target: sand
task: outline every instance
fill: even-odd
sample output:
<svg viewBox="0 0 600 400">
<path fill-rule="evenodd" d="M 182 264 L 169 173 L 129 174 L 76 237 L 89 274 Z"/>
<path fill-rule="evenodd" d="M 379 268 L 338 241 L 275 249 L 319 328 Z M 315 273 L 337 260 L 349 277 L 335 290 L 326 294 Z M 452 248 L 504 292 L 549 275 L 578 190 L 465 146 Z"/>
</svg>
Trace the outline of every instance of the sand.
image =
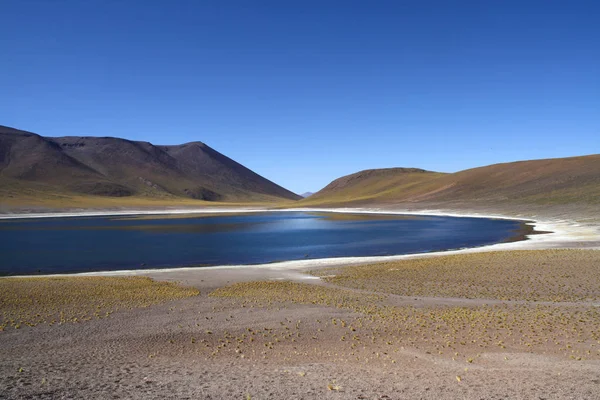
<svg viewBox="0 0 600 400">
<path fill-rule="evenodd" d="M 534 221 L 537 230 L 553 230 L 553 234 L 532 236 L 530 240 L 439 254 L 391 257 L 307 260 L 257 266 L 115 272 L 95 275 L 141 275 L 197 288 L 201 294 L 149 306 L 117 310 L 106 318 L 49 325 L 45 323 L 0 331 L 0 398 L 72 398 L 315 399 L 328 398 L 345 399 L 600 399 L 600 305 L 594 283 L 600 279 L 600 237 L 596 224 L 565 219 Z M 485 272 L 494 267 L 515 274 L 522 262 L 539 264 L 541 280 L 536 287 L 540 297 L 525 296 L 527 285 L 515 286 L 510 299 L 503 299 L 503 289 L 471 291 L 435 291 L 435 280 L 418 293 L 408 285 L 376 285 L 377 280 L 390 280 L 385 271 L 396 268 L 410 268 L 412 260 L 432 259 L 431 267 L 439 282 L 444 280 L 435 261 L 456 253 L 476 270 L 477 260 L 469 257 L 485 257 L 490 265 L 463 282 L 464 286 L 489 287 Z M 369 285 L 357 286 L 341 266 L 386 262 L 390 267 L 376 274 Z M 551 291 L 544 291 L 545 281 L 556 278 L 558 283 Z M 407 273 L 402 279 L 415 280 L 415 288 L 422 278 Z M 556 253 L 555 248 L 586 249 Z M 590 284 L 576 287 L 578 282 L 588 279 Z M 535 267 L 523 276 L 535 276 Z M 554 277 L 563 268 L 566 276 Z M 549 249 L 531 254 L 530 249 Z"/>
</svg>

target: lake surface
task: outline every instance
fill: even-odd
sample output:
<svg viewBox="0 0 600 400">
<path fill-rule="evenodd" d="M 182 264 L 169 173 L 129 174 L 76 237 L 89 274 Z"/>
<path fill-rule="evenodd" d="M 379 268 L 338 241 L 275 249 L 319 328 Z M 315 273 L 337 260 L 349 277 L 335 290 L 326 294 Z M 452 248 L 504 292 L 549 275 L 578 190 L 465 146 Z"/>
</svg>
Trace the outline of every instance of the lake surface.
<svg viewBox="0 0 600 400">
<path fill-rule="evenodd" d="M 516 236 L 522 225 L 519 221 L 496 220 L 476 218 L 395 216 L 391 215 L 323 214 L 304 212 L 273 212 L 241 215 L 198 216 L 178 217 L 169 216 L 56 218 L 6 220 L 0 221 L 0 274 L 7 275 L 63 273 L 190 266 L 269 263 L 278 261 L 353 256 L 375 256 L 417 253 L 480 246 L 500 242 Z"/>
</svg>

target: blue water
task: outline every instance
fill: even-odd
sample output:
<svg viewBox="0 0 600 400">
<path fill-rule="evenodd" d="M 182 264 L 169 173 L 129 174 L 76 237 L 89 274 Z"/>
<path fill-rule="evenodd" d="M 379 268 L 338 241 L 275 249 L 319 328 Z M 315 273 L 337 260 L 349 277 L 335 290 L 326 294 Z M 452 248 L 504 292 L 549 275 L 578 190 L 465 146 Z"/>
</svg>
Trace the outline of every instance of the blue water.
<svg viewBox="0 0 600 400">
<path fill-rule="evenodd" d="M 480 246 L 500 242 L 515 236 L 521 225 L 519 221 L 448 217 L 420 217 L 410 218 L 363 216 L 346 220 L 333 219 L 324 214 L 314 214 L 303 212 L 279 212 L 232 216 L 151 219 L 147 220 L 105 217 L 25 219 L 0 221 L 0 275 L 61 273 L 168 267 L 266 263 L 276 261 L 351 256 L 376 256 L 415 253 Z"/>
</svg>

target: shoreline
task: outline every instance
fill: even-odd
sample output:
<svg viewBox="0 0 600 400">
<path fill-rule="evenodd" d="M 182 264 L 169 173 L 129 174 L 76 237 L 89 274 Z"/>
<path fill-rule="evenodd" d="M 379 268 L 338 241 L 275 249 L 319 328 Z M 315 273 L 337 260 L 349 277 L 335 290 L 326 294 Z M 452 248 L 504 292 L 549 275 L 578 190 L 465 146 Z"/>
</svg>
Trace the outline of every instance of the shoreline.
<svg viewBox="0 0 600 400">
<path fill-rule="evenodd" d="M 496 214 L 437 209 L 428 209 L 416 211 L 412 210 L 403 210 L 380 207 L 345 207 L 325 208 L 321 207 L 291 208 L 211 208 L 197 209 L 182 208 L 164 209 L 135 209 L 83 211 L 47 212 L 37 213 L 8 213 L 0 214 L 0 220 L 25 219 L 50 218 L 104 217 L 117 216 L 135 216 L 158 215 L 228 214 L 247 213 L 274 212 L 316 212 L 339 213 L 368 214 L 431 216 L 498 219 L 505 220 L 512 220 L 528 222 L 537 222 L 533 219 L 523 216 L 511 216 Z"/>
<path fill-rule="evenodd" d="M 118 271 L 78 274 L 63 279 L 0 280 L 16 294 L 16 313 L 6 314 L 4 321 L 19 323 L 19 328 L 2 331 L 4 360 L 0 365 L 0 386 L 6 387 L 6 398 L 41 397 L 97 398 L 108 392 L 123 398 L 269 398 L 310 399 L 367 398 L 480 399 L 482 395 L 492 398 L 597 398 L 600 355 L 598 348 L 600 251 L 517 251 L 538 248 L 600 248 L 599 228 L 565 220 L 528 219 L 530 226 L 554 233 L 530 236 L 527 240 L 459 250 L 386 257 L 407 260 L 408 272 L 400 272 L 393 264 L 369 265 L 375 258 L 303 260 L 257 266 L 230 266 Z M 125 296 L 125 303 L 102 300 L 102 312 L 86 285 L 95 280 L 114 285 L 113 279 L 128 281 L 127 276 L 140 276 L 198 291 L 198 295 L 135 308 Z M 359 211 L 399 214 L 411 212 L 378 209 Z M 48 295 L 54 296 L 56 307 L 44 307 Z M 337 265 L 349 266 L 329 271 L 315 269 Z M 49 290 L 53 286 L 68 285 L 69 290 Z M 131 294 L 136 284 L 118 290 Z M 40 296 L 43 302 L 28 302 Z M 415 275 L 410 270 L 425 269 Z M 525 220 L 512 216 L 505 219 Z"/>
<path fill-rule="evenodd" d="M 433 210 L 412 211 L 377 208 L 340 208 L 244 209 L 240 208 L 222 209 L 207 208 L 194 210 L 186 209 L 158 210 L 141 210 L 102 211 L 75 213 L 71 212 L 59 213 L 32 214 L 2 215 L 0 219 L 61 218 L 72 217 L 153 215 L 202 214 L 223 214 L 273 212 L 316 212 L 370 214 L 405 215 L 434 216 L 496 219 L 519 221 L 532 228 L 532 233 L 525 235 L 523 240 L 504 242 L 484 246 L 429 252 L 386 256 L 340 257 L 303 260 L 293 260 L 262 264 L 222 265 L 199 267 L 186 267 L 143 269 L 86 272 L 62 274 L 22 275 L 6 276 L 1 278 L 47 277 L 90 276 L 117 276 L 162 275 L 188 273 L 196 271 L 227 270 L 265 271 L 282 273 L 290 278 L 285 272 L 295 272 L 295 279 L 314 279 L 314 277 L 301 273 L 305 270 L 346 265 L 356 265 L 459 254 L 498 251 L 555 249 L 560 248 L 575 248 L 600 249 L 600 228 L 592 226 L 586 226 L 569 220 L 545 221 L 522 217 L 475 213 L 465 213 L 457 211 Z"/>
</svg>

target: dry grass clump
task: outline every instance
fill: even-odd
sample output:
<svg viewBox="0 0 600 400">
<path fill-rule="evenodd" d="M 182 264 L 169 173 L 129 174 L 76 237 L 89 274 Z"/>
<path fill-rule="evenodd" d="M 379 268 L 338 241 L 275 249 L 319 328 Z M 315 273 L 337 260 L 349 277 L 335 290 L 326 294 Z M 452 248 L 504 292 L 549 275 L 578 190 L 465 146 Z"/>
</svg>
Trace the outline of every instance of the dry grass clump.
<svg viewBox="0 0 600 400">
<path fill-rule="evenodd" d="M 554 302 L 593 301 L 600 299 L 600 251 L 588 250 L 540 250 L 533 251 L 489 252 L 403 260 L 380 264 L 323 269 L 312 273 L 328 282 L 342 286 L 407 296 L 477 298 L 507 300 L 550 301 Z"/>
<path fill-rule="evenodd" d="M 468 307 L 449 307 L 445 306 L 420 308 L 410 307 L 382 307 L 375 316 L 390 332 L 394 332 L 394 342 L 406 345 L 417 345 L 426 346 L 429 351 L 441 354 L 451 354 L 462 353 L 468 349 L 480 349 L 488 352 L 509 350 L 530 351 L 597 358 L 600 354 L 598 347 L 600 343 L 600 310 L 594 307 L 569 307 L 518 305 L 503 305 Z"/>
<path fill-rule="evenodd" d="M 171 300 L 199 295 L 198 289 L 182 287 L 170 282 L 158 282 L 146 277 L 51 277 L 49 278 L 8 278 L 0 279 L 0 331 L 9 326 L 19 329 L 22 325 L 34 326 L 41 323 L 49 324 L 86 321 L 95 318 L 103 318 L 118 310 L 149 306 Z"/>
<path fill-rule="evenodd" d="M 215 290 L 209 295 L 215 297 L 223 297 L 244 298 L 260 302 L 265 302 L 269 303 L 278 302 L 288 302 L 302 304 L 308 304 L 323 305 L 341 308 L 346 308 L 363 312 L 372 312 L 375 304 L 384 298 L 376 295 L 366 295 L 342 289 L 329 288 L 307 284 L 283 281 L 257 281 L 253 282 L 248 282 L 238 283 Z"/>
<path fill-rule="evenodd" d="M 481 305 L 472 307 L 440 306 L 417 307 L 391 305 L 385 301 L 385 296 L 375 296 L 341 289 L 281 281 L 241 283 L 218 289 L 211 296 L 240 299 L 270 304 L 275 302 L 282 303 L 315 304 L 353 310 L 364 315 L 349 323 L 332 319 L 330 328 L 340 328 L 341 343 L 348 346 L 346 357 L 357 357 L 359 349 L 391 356 L 395 352 L 406 347 L 420 349 L 427 353 L 473 363 L 480 353 L 501 352 L 510 353 L 516 351 L 560 355 L 578 360 L 585 359 L 597 359 L 600 355 L 600 309 L 592 306 L 570 307 L 552 305 L 514 304 Z M 339 355 L 345 354 L 336 350 Z"/>
</svg>

